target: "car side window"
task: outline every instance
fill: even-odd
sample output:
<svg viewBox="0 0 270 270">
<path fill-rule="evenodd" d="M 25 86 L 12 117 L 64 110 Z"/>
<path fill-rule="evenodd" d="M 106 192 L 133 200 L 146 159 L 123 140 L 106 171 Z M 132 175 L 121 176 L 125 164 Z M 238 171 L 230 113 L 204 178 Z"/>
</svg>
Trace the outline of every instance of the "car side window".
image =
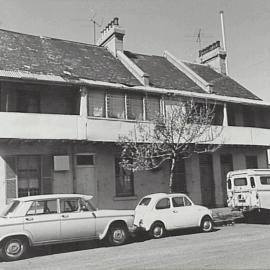
<svg viewBox="0 0 270 270">
<path fill-rule="evenodd" d="M 181 207 L 185 206 L 184 199 L 183 197 L 173 197 L 172 199 L 172 203 L 174 207 Z"/>
<path fill-rule="evenodd" d="M 164 198 L 160 200 L 159 201 L 156 205 L 156 209 L 160 210 L 161 209 L 166 209 L 170 208 L 170 200 L 168 198 Z"/>
<path fill-rule="evenodd" d="M 74 212 L 80 211 L 78 210 L 80 209 L 79 207 L 80 203 L 79 205 L 79 198 L 65 198 L 60 200 L 60 209 L 61 213 Z"/>
<path fill-rule="evenodd" d="M 184 197 L 185 206 L 191 206 L 192 204 L 190 200 L 188 198 Z"/>
<path fill-rule="evenodd" d="M 33 202 L 28 210 L 26 215 L 37 215 L 48 214 L 52 214 L 57 213 L 57 200 L 44 200 L 40 201 L 33 201 Z"/>
</svg>

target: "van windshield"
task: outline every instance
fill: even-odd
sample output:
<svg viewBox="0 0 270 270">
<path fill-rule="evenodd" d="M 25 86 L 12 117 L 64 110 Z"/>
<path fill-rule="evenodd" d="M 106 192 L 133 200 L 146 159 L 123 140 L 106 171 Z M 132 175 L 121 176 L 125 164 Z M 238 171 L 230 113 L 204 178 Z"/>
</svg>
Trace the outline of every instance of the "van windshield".
<svg viewBox="0 0 270 270">
<path fill-rule="evenodd" d="M 247 184 L 247 179 L 245 178 L 235 178 L 234 181 L 234 186 L 246 186 Z"/>
</svg>

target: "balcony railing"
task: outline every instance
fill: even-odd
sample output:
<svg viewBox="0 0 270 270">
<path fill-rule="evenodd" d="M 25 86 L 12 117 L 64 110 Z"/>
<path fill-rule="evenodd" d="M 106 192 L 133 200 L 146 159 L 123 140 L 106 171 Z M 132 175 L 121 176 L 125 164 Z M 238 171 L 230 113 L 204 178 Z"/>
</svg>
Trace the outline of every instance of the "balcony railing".
<svg viewBox="0 0 270 270">
<path fill-rule="evenodd" d="M 17 139 L 39 139 L 74 140 L 84 140 L 106 142 L 114 142 L 118 141 L 119 135 L 128 135 L 130 131 L 134 130 L 134 121 L 126 121 L 88 118 L 75 115 L 43 114 L 26 113 L 0 112 L 0 138 Z M 245 127 L 227 126 L 222 128 L 221 136 L 216 139 L 214 143 L 221 143 L 227 145 L 247 145 L 270 146 L 270 129 L 255 128 Z"/>
<path fill-rule="evenodd" d="M 31 139 L 67 139 L 72 140 L 85 139 L 85 125 L 86 127 L 85 120 L 78 116 L 72 115 L 46 114 L 25 113 L 1 112 L 0 115 L 0 138 L 8 138 Z"/>
</svg>

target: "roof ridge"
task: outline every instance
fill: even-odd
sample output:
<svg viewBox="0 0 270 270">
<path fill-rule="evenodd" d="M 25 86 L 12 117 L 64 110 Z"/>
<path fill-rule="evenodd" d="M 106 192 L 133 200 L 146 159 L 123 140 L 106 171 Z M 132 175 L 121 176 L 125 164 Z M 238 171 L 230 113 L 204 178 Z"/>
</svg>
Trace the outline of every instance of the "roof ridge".
<svg viewBox="0 0 270 270">
<path fill-rule="evenodd" d="M 34 37 L 42 39 L 46 39 L 62 41 L 64 42 L 78 44 L 86 45 L 92 47 L 97 47 L 105 49 L 105 47 L 103 47 L 96 45 L 88 43 L 81 42 L 77 41 L 75 41 L 64 39 L 53 37 L 49 37 L 40 35 L 36 35 L 27 33 L 23 33 L 10 30 L 0 28 L 0 31 L 7 32 L 7 33 L 11 33 L 23 36 L 27 36 Z"/>
</svg>

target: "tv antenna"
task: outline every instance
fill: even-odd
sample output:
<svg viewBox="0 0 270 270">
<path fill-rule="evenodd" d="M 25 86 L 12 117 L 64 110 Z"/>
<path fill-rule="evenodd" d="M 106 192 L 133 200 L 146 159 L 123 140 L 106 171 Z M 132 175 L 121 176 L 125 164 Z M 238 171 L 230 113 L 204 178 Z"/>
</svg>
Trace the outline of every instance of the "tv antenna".
<svg viewBox="0 0 270 270">
<path fill-rule="evenodd" d="M 94 13 L 90 18 L 90 20 L 93 24 L 93 37 L 94 45 L 96 45 L 96 26 L 99 27 L 101 27 L 103 23 L 103 18 L 101 22 L 102 23 L 98 23 L 96 19 L 95 20 L 96 13 Z"/>
<path fill-rule="evenodd" d="M 191 39 L 196 39 L 195 41 L 199 46 L 199 50 L 201 50 L 202 45 L 202 41 L 205 39 L 209 39 L 214 37 L 212 36 L 204 33 L 204 32 L 202 28 L 198 28 L 200 29 L 192 35 L 187 35 L 184 37 L 193 38 Z"/>
</svg>

